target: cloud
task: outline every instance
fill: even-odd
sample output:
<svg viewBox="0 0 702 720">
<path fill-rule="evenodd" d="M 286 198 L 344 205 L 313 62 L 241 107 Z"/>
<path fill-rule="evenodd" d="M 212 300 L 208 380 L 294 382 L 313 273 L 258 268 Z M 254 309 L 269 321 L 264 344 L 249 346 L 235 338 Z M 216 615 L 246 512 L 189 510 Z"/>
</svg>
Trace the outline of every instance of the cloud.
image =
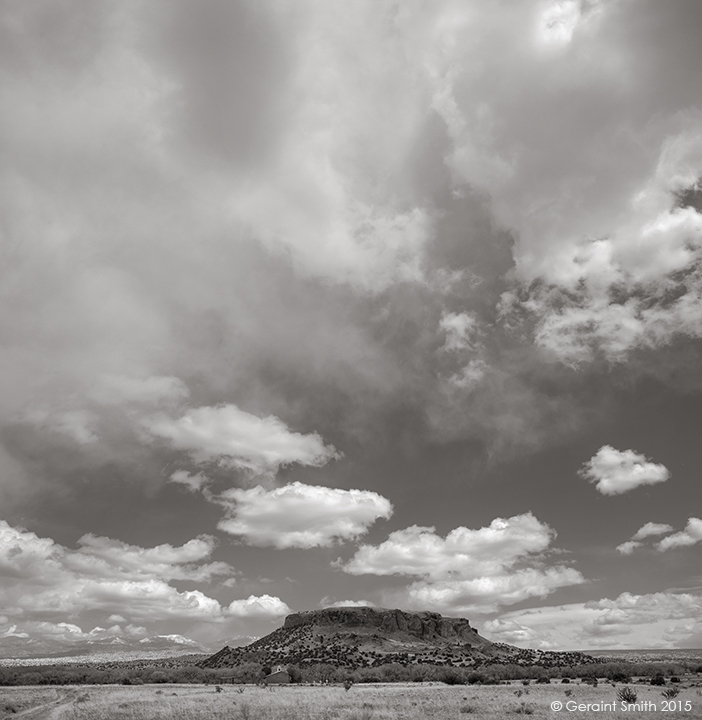
<svg viewBox="0 0 702 720">
<path fill-rule="evenodd" d="M 365 533 L 372 524 L 381 518 L 388 519 L 392 514 L 392 506 L 389 501 L 375 492 L 360 490 L 346 490 L 307 485 L 295 482 L 279 488 L 267 490 L 260 486 L 249 489 L 232 488 L 222 493 L 216 500 L 228 508 L 227 516 L 217 524 L 220 530 L 239 537 L 248 544 L 260 546 L 271 546 L 279 549 L 296 547 L 307 548 L 331 545 L 335 542 L 353 540 Z"/>
<path fill-rule="evenodd" d="M 326 597 L 321 600 L 319 604 L 321 608 L 340 607 L 375 607 L 375 604 L 367 600 L 340 600 L 332 602 Z"/>
<path fill-rule="evenodd" d="M 586 463 L 580 471 L 581 476 L 595 484 L 598 491 L 605 495 L 615 495 L 624 493 L 641 486 L 655 484 L 667 481 L 671 475 L 664 465 L 651 462 L 643 455 L 632 450 L 620 451 L 606 444 Z"/>
<path fill-rule="evenodd" d="M 407 180 L 418 138 L 426 122 L 426 90 L 422 78 L 421 56 L 412 51 L 411 38 L 398 36 L 393 18 L 367 2 L 343 8 L 306 3 L 294 9 L 277 6 L 273 17 L 291 40 L 297 61 L 290 70 L 285 124 L 276 139 L 277 156 L 233 196 L 230 206 L 234 217 L 246 225 L 261 242 L 275 251 L 289 253 L 300 272 L 376 292 L 400 281 L 423 281 L 423 248 L 431 236 L 431 212 Z"/>
<path fill-rule="evenodd" d="M 555 535 L 553 530 L 528 513 L 505 519 L 497 518 L 488 526 L 476 530 L 460 527 L 453 530 L 444 538 L 437 535 L 434 528 L 414 526 L 391 533 L 386 541 L 377 546 L 361 545 L 351 560 L 341 566 L 346 573 L 357 574 L 418 576 L 422 579 L 403 590 L 404 602 L 417 607 L 430 607 L 441 611 L 464 612 L 488 612 L 503 604 L 511 604 L 533 596 L 543 597 L 558 587 L 582 583 L 584 579 L 578 571 L 563 565 L 543 568 L 537 556 L 547 550 Z"/>
<path fill-rule="evenodd" d="M 632 536 L 632 540 L 640 540 L 649 537 L 668 533 L 673 531 L 674 528 L 669 524 L 649 522 L 644 525 Z"/>
<path fill-rule="evenodd" d="M 690 517 L 684 530 L 665 537 L 657 544 L 657 548 L 661 551 L 665 551 L 672 548 L 690 546 L 702 541 L 702 520 L 698 518 Z"/>
<path fill-rule="evenodd" d="M 525 568 L 467 580 L 421 581 L 413 583 L 403 591 L 405 605 L 418 610 L 431 608 L 439 612 L 467 614 L 481 614 L 492 613 L 502 606 L 511 605 L 535 597 L 543 598 L 559 588 L 582 584 L 586 581 L 578 570 L 561 565 L 551 567 Z"/>
<path fill-rule="evenodd" d="M 273 618 L 288 615 L 291 611 L 287 604 L 282 601 L 278 598 L 267 595 L 258 596 L 250 595 L 247 599 L 235 600 L 231 602 L 227 608 L 227 612 L 229 615 L 241 618 L 260 617 Z"/>
<path fill-rule="evenodd" d="M 120 405 L 128 403 L 142 403 L 151 405 L 163 402 L 179 402 L 187 399 L 190 393 L 185 384 L 178 378 L 171 376 L 153 376 L 146 378 L 139 378 L 120 376 L 105 376 L 100 378 L 91 394 L 92 399 L 99 403 Z"/>
<path fill-rule="evenodd" d="M 212 407 L 202 407 L 189 410 L 178 419 L 161 416 L 144 420 L 143 425 L 151 435 L 166 439 L 175 449 L 187 451 L 195 463 L 216 462 L 225 467 L 249 471 L 255 474 L 275 473 L 280 466 L 295 463 L 310 466 L 320 466 L 341 455 L 331 446 L 325 446 L 321 437 L 315 433 L 305 435 L 290 431 L 282 421 L 273 416 L 262 418 L 241 410 L 234 405 L 229 404 Z"/>
<path fill-rule="evenodd" d="M 179 547 L 165 544 L 150 548 L 143 548 L 107 538 L 87 535 L 80 538 L 78 549 L 72 550 L 33 533 L 0 521 L 0 575 L 3 579 L 0 597 L 7 616 L 16 621 L 29 622 L 75 617 L 87 612 L 121 617 L 123 621 L 152 623 L 164 620 L 215 623 L 242 616 L 242 608 L 258 616 L 276 616 L 285 603 L 265 595 L 258 601 L 252 597 L 245 601 L 236 601 L 228 608 L 198 590 L 177 590 L 169 581 L 209 582 L 213 577 L 231 575 L 235 570 L 223 562 L 205 562 L 214 549 L 214 539 L 208 536 L 200 536 Z"/>
<path fill-rule="evenodd" d="M 642 546 L 642 543 L 634 540 L 624 542 L 616 547 L 617 551 L 624 555 L 628 555 L 632 554 L 635 549 Z"/>
<path fill-rule="evenodd" d="M 507 612 L 484 626 L 489 639 L 512 642 L 523 647 L 541 647 L 553 649 L 584 650 L 601 648 L 685 647 L 687 640 L 700 630 L 699 626 L 702 598 L 690 592 L 666 591 L 639 595 L 624 593 L 613 599 L 605 598 L 584 603 L 550 606 Z M 520 630 L 525 637 L 519 637 Z"/>
<path fill-rule="evenodd" d="M 170 482 L 171 482 L 185 486 L 190 492 L 197 492 L 202 490 L 210 481 L 203 473 L 192 474 L 182 470 L 177 470 L 169 478 Z"/>
<path fill-rule="evenodd" d="M 455 351 L 469 349 L 475 349 L 476 345 L 476 335 L 480 334 L 478 322 L 475 317 L 467 313 L 446 313 L 441 317 L 440 324 L 440 329 L 446 333 L 446 340 L 442 349 L 446 351 Z"/>
<path fill-rule="evenodd" d="M 702 218 L 698 207 L 680 207 L 679 194 L 695 186 L 702 175 L 702 139 L 699 107 L 689 105 L 683 86 L 701 87 L 695 73 L 697 54 L 689 51 L 687 24 L 699 21 L 696 8 L 681 5 L 673 15 L 647 1 L 644 7 L 574 1 L 546 3 L 535 0 L 513 7 L 482 4 L 451 13 L 445 5 L 424 22 L 433 39 L 424 46 L 433 89 L 433 106 L 444 121 L 452 144 L 447 160 L 455 182 L 485 194 L 495 220 L 514 236 L 512 289 L 520 297 L 511 319 L 553 357 L 575 367 L 603 358 L 620 363 L 638 348 L 659 348 L 681 335 L 700 337 L 699 309 L 701 296 Z M 653 28 L 669 32 L 671 46 L 651 48 Z M 519 322 L 519 311 L 530 315 L 528 323 Z"/>
</svg>

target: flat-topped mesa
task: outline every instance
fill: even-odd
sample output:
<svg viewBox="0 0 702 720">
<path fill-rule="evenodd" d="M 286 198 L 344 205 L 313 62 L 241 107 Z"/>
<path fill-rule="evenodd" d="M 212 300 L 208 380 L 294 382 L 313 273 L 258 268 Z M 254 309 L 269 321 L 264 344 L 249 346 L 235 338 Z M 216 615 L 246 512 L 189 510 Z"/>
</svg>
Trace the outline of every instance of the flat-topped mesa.
<svg viewBox="0 0 702 720">
<path fill-rule="evenodd" d="M 376 628 L 385 633 L 406 633 L 422 640 L 431 640 L 435 639 L 475 641 L 477 633 L 466 618 L 448 618 L 433 612 L 407 612 L 397 609 L 389 609 L 361 606 L 344 606 L 296 613 L 286 616 L 283 628 L 288 629 L 306 625 L 327 626 L 342 626 L 350 628 Z"/>
</svg>

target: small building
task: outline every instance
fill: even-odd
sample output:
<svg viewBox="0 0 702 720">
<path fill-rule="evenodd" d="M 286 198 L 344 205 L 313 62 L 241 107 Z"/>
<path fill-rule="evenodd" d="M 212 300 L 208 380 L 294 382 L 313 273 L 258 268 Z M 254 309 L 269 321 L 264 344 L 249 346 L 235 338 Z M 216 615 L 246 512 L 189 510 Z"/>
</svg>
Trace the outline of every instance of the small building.
<svg viewBox="0 0 702 720">
<path fill-rule="evenodd" d="M 278 665 L 273 668 L 271 673 L 263 678 L 263 682 L 266 684 L 285 684 L 291 682 L 291 677 L 283 665 Z"/>
</svg>

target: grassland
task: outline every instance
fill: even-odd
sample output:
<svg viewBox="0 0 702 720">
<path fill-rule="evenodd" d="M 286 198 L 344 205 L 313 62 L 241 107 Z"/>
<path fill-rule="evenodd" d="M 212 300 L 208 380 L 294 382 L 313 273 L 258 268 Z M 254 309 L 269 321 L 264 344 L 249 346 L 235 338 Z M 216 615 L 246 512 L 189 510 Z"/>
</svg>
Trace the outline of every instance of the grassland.
<svg viewBox="0 0 702 720">
<path fill-rule="evenodd" d="M 16 717 L 18 711 L 56 699 L 57 691 L 64 700 L 26 716 L 34 720 L 207 720 L 446 720 L 456 719 L 495 720 L 507 717 L 556 718 L 561 715 L 571 718 L 607 717 L 612 720 L 635 717 L 702 718 L 702 690 L 698 687 L 683 687 L 675 700 L 684 707 L 685 701 L 690 701 L 691 710 L 663 711 L 664 699 L 659 688 L 642 685 L 631 685 L 638 695 L 639 708 L 622 709 L 616 691 L 624 686 L 600 683 L 598 687 L 581 684 L 524 686 L 519 683 L 496 686 L 457 686 L 412 683 L 380 685 L 356 685 L 346 692 L 342 686 L 280 686 L 269 688 L 254 686 L 222 686 L 219 691 L 214 686 L 200 685 L 93 686 L 55 690 L 21 687 L 0 689 L 0 717 Z M 554 712 L 550 706 L 555 701 L 592 705 L 591 710 Z M 616 709 L 597 709 L 597 703 L 616 703 Z M 15 713 L 2 710 L 12 706 L 16 708 Z"/>
</svg>

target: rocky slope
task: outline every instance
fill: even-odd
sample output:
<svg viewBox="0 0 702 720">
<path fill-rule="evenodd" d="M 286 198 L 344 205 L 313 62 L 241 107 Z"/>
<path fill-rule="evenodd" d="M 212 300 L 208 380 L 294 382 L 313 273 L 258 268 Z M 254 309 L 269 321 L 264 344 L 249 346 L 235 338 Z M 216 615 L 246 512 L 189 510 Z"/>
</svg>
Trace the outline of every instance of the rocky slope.
<svg viewBox="0 0 702 720">
<path fill-rule="evenodd" d="M 422 663 L 455 667 L 478 666 L 484 664 L 515 662 L 522 664 L 569 664 L 588 658 L 577 653 L 579 657 L 560 662 L 558 657 L 567 654 L 522 650 L 507 645 L 493 643 L 479 635 L 466 619 L 445 617 L 432 612 L 409 612 L 366 607 L 342 607 L 291 614 L 287 617 L 282 627 L 245 647 L 233 648 L 226 647 L 198 665 L 209 668 L 232 667 L 248 662 L 259 662 L 267 665 L 290 664 L 301 666 L 324 663 L 339 667 L 357 668 L 374 667 L 393 662 L 405 665 Z"/>
</svg>

